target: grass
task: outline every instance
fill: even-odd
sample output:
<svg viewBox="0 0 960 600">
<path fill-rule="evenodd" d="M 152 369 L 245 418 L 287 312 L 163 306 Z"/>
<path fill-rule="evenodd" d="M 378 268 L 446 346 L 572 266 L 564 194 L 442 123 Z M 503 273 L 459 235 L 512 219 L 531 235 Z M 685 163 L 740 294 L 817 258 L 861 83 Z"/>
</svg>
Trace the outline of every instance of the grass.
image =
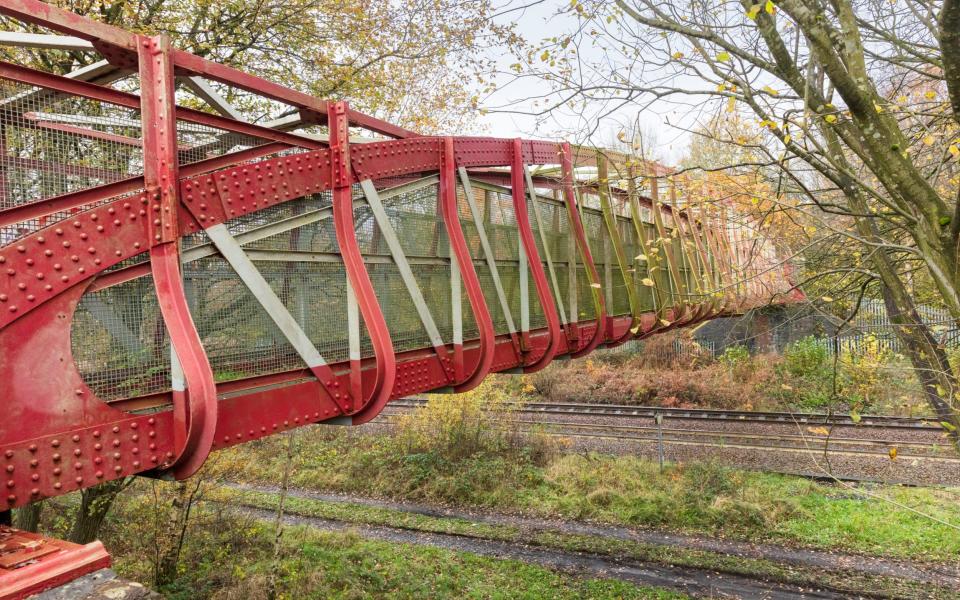
<svg viewBox="0 0 960 600">
<path fill-rule="evenodd" d="M 666 591 L 640 587 L 618 581 L 599 579 L 581 579 L 517 561 L 496 559 L 439 549 L 366 541 L 349 534 L 317 534 L 300 530 L 294 533 L 298 556 L 284 560 L 285 581 L 291 597 L 306 598 L 607 598 L 679 599 L 686 596 Z M 244 586 L 244 595 L 250 590 Z"/>
<path fill-rule="evenodd" d="M 278 573 L 278 598 L 296 599 L 361 598 L 620 598 L 670 600 L 686 598 L 683 594 L 606 579 L 584 578 L 525 563 L 427 547 L 366 540 L 352 532 L 321 533 L 305 527 L 285 527 L 280 560 L 274 563 L 272 546 L 274 534 L 271 524 L 200 507 L 195 518 L 203 527 L 193 526 L 187 539 L 178 578 L 158 590 L 169 600 L 258 600 L 267 598 L 268 582 L 271 572 Z M 109 536 L 105 540 L 115 556 L 114 568 L 123 576 L 142 581 L 150 581 L 149 542 L 145 539 L 116 539 Z M 110 529 L 119 532 L 131 524 L 124 520 L 142 515 L 142 505 L 128 497 L 115 515 Z"/>
<path fill-rule="evenodd" d="M 270 438 L 216 453 L 198 477 L 180 486 L 158 481 L 140 482 L 117 503 L 102 536 L 123 575 L 148 582 L 165 549 L 177 548 L 177 531 L 189 532 L 175 577 L 167 577 L 161 590 L 171 599 L 204 598 L 220 600 L 263 597 L 273 554 L 270 525 L 230 508 L 225 502 L 272 508 L 277 494 L 228 490 L 210 484 L 221 480 L 276 485 L 285 466 L 287 440 L 296 439 L 290 484 L 295 487 L 540 516 L 670 530 L 696 534 L 927 561 L 955 563 L 960 554 L 960 537 L 949 523 L 960 523 L 958 491 L 876 486 L 854 489 L 819 484 L 801 478 L 742 471 L 707 463 L 668 466 L 662 473 L 654 463 L 636 458 L 565 452 L 556 439 L 536 435 L 521 437 L 511 425 L 512 413 L 497 414 L 496 427 L 485 408 L 508 393 L 492 384 L 462 396 L 441 396 L 385 434 L 340 427 L 310 427 L 291 436 Z M 361 540 L 358 536 L 293 529 L 284 538 L 281 585 L 284 597 L 675 597 L 611 581 L 589 581 L 526 565 L 434 549 Z M 821 584 L 844 590 L 900 597 L 929 597 L 913 583 L 829 568 L 817 569 L 706 551 L 577 534 L 554 527 L 530 528 L 521 524 L 497 524 L 412 514 L 387 509 L 290 497 L 287 511 L 365 526 L 376 525 L 486 539 L 754 576 L 807 586 Z M 219 503 L 202 502 L 185 530 L 177 528 L 177 506 L 196 491 L 199 498 Z M 934 517 L 924 518 L 904 506 Z"/>
<path fill-rule="evenodd" d="M 788 476 L 741 471 L 710 464 L 669 465 L 662 474 L 654 463 L 636 458 L 561 453 L 536 461 L 523 448 L 512 452 L 479 452 L 452 460 L 441 452 L 407 448 L 395 437 L 331 428 L 314 428 L 300 434 L 291 484 L 303 488 L 480 508 L 640 527 L 649 527 L 891 557 L 950 562 L 960 556 L 960 537 L 955 529 L 857 491 Z M 275 485 L 282 463 L 279 441 L 267 440 L 228 451 L 223 457 L 236 480 Z M 956 490 L 870 486 L 869 493 L 891 499 L 952 524 L 960 524 L 960 504 Z"/>
<path fill-rule="evenodd" d="M 450 534 L 465 537 L 509 542 L 563 551 L 612 556 L 619 560 L 625 559 L 730 573 L 779 581 L 802 586 L 827 586 L 852 593 L 868 593 L 902 598 L 915 597 L 939 597 L 933 591 L 919 584 L 886 577 L 869 576 L 841 569 L 826 569 L 782 564 L 770 560 L 729 555 L 710 551 L 652 544 L 629 540 L 569 533 L 556 529 L 526 531 L 516 526 L 473 522 L 459 518 L 428 516 L 384 508 L 287 496 L 284 507 L 286 513 L 339 521 L 360 525 L 380 525 L 419 532 Z M 218 502 L 270 509 L 276 509 L 279 494 L 257 491 L 219 488 L 214 496 Z"/>
</svg>

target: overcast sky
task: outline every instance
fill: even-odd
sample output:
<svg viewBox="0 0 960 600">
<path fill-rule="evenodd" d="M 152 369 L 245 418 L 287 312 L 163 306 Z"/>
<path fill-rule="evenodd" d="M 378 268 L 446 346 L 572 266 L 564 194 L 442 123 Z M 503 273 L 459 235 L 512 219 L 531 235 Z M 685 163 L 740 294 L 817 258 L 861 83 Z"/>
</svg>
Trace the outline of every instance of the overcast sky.
<svg viewBox="0 0 960 600">
<path fill-rule="evenodd" d="M 491 111 L 480 116 L 478 126 L 486 129 L 480 133 L 500 137 L 556 138 L 562 137 L 573 142 L 584 142 L 574 131 L 582 135 L 583 129 L 573 114 L 558 114 L 539 127 L 532 116 L 498 112 L 495 107 L 509 106 L 514 110 L 530 110 L 528 98 L 541 93 L 547 84 L 530 79 L 512 80 L 508 77 L 500 77 L 502 87 L 490 97 L 485 98 L 482 105 Z M 650 133 L 653 143 L 652 154 L 668 164 L 675 164 L 684 153 L 689 143 L 689 133 L 667 124 L 667 120 L 689 127 L 697 119 L 688 106 L 679 106 L 666 101 L 661 101 L 639 115 L 641 130 Z M 517 23 L 519 33 L 534 44 L 544 37 L 554 36 L 575 29 L 577 21 L 567 14 L 558 14 L 558 9 L 569 7 L 569 0 L 544 0 L 527 8 L 510 12 L 499 18 L 501 22 L 511 21 Z M 592 142 L 599 145 L 611 145 L 624 125 L 633 122 L 637 116 L 637 108 L 625 107 L 602 122 Z M 500 52 L 494 55 L 502 71 L 507 71 L 515 61 L 511 55 Z M 583 59 L 602 57 L 602 50 L 585 46 L 581 47 Z M 512 4 L 518 6 L 529 4 L 529 0 L 514 0 Z"/>
</svg>

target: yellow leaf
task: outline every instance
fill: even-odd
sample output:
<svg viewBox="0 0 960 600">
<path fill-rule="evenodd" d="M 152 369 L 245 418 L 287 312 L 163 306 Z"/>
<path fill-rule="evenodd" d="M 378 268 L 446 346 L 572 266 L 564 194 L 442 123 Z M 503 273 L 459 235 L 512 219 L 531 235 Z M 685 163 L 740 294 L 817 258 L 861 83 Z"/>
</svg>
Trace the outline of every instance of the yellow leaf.
<svg viewBox="0 0 960 600">
<path fill-rule="evenodd" d="M 726 109 L 726 113 L 734 113 L 736 106 L 736 98 L 732 96 L 728 98 Z"/>
<path fill-rule="evenodd" d="M 878 103 L 874 102 L 874 106 L 877 113 L 883 113 L 884 111 L 884 107 Z"/>
<path fill-rule="evenodd" d="M 718 53 L 716 57 L 717 61 L 721 62 L 725 62 L 729 61 L 730 57 L 729 53 L 725 51 Z"/>
<path fill-rule="evenodd" d="M 932 135 L 928 135 L 923 138 L 923 143 L 928 146 L 933 145 L 935 142 L 935 137 Z"/>
<path fill-rule="evenodd" d="M 550 54 L 548 50 L 544 50 L 540 57 L 541 61 L 545 62 L 550 59 Z"/>
<path fill-rule="evenodd" d="M 752 20 L 756 20 L 761 7 L 760 3 L 752 5 L 745 15 Z"/>
<path fill-rule="evenodd" d="M 674 53 L 673 53 L 672 57 L 678 60 L 683 58 L 685 53 L 678 51 Z"/>
<path fill-rule="evenodd" d="M 826 427 L 821 426 L 819 427 L 808 427 L 807 430 L 811 433 L 824 436 L 829 436 L 830 432 Z"/>
<path fill-rule="evenodd" d="M 826 115 L 825 118 L 826 122 L 830 123 L 834 123 L 837 119 L 835 115 L 829 114 L 831 115 Z"/>
<path fill-rule="evenodd" d="M 783 141 L 785 144 L 789 144 L 791 142 L 792 138 L 792 136 L 788 134 L 784 136 Z"/>
<path fill-rule="evenodd" d="M 635 257 L 635 260 L 640 261 L 647 261 L 647 258 L 645 254 L 640 254 Z"/>
<path fill-rule="evenodd" d="M 670 326 L 672 323 L 669 321 L 665 319 L 660 319 L 659 321 L 661 325 L 666 326 Z"/>
<path fill-rule="evenodd" d="M 650 287 L 654 287 L 655 283 L 652 279 L 648 278 L 645 278 L 640 282 L 644 285 Z"/>
<path fill-rule="evenodd" d="M 828 296 L 823 296 L 822 299 L 822 301 L 828 303 L 833 302 L 834 299 L 832 297 Z"/>
<path fill-rule="evenodd" d="M 774 96 L 778 96 L 779 92 L 770 86 L 768 85 L 769 86 L 764 86 L 762 89 L 768 93 Z"/>
<path fill-rule="evenodd" d="M 935 91 L 931 90 L 927 90 L 924 95 L 927 99 L 931 100 L 935 99 L 937 95 Z"/>
<path fill-rule="evenodd" d="M 959 145 L 953 144 L 948 149 L 951 154 L 955 157 L 956 157 L 960 156 L 960 147 L 957 146 Z"/>
<path fill-rule="evenodd" d="M 898 454 L 898 450 L 895 446 L 890 448 L 888 453 L 891 460 L 895 460 Z"/>
<path fill-rule="evenodd" d="M 773 0 L 767 0 L 765 4 L 764 9 L 768 14 L 772 15 L 776 12 L 776 7 L 772 1 Z"/>
</svg>

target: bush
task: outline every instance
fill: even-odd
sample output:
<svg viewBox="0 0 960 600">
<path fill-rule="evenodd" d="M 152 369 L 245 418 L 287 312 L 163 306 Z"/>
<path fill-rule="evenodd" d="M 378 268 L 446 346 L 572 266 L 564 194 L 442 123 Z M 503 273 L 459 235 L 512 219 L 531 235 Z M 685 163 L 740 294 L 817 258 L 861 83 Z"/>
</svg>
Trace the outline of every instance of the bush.
<svg viewBox="0 0 960 600">
<path fill-rule="evenodd" d="M 750 357 L 749 351 L 745 345 L 733 345 L 727 347 L 719 358 L 718 360 L 723 364 L 729 368 L 732 369 L 749 361 Z"/>
<path fill-rule="evenodd" d="M 882 398 L 888 395 L 891 389 L 888 371 L 895 360 L 895 353 L 881 345 L 875 336 L 869 335 L 864 338 L 864 342 L 855 353 L 843 352 L 838 361 L 843 377 L 844 389 L 852 408 L 858 411 L 871 408 Z"/>
<path fill-rule="evenodd" d="M 758 364 L 751 356 L 747 347 L 743 345 L 734 345 L 726 348 L 718 360 L 736 380 L 743 381 L 748 380 L 754 373 Z"/>
<path fill-rule="evenodd" d="M 824 370 L 829 367 L 828 363 L 829 355 L 826 348 L 812 335 L 792 343 L 785 349 L 783 365 L 788 373 L 796 377 L 818 377 L 822 375 Z"/>
<path fill-rule="evenodd" d="M 397 417 L 394 437 L 413 461 L 447 461 L 454 463 L 479 455 L 515 455 L 524 453 L 528 459 L 536 463 L 548 460 L 556 449 L 557 443 L 547 436 L 533 432 L 521 431 L 516 404 L 508 404 L 523 397 L 517 392 L 528 387 L 515 377 L 509 378 L 513 384 L 504 386 L 501 378 L 487 378 L 477 389 L 461 394 L 432 394 L 428 402 L 413 412 Z"/>
</svg>

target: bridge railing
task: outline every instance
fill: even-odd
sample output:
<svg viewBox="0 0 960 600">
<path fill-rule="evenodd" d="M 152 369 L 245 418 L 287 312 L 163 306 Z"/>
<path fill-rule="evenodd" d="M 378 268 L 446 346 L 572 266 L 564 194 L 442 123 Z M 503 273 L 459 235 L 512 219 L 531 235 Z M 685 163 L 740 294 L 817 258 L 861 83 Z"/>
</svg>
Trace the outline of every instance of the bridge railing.
<svg viewBox="0 0 960 600">
<path fill-rule="evenodd" d="M 100 52 L 105 61 L 65 76 L 0 62 L 0 281 L 0 455 L 8 476 L 0 510 L 131 474 L 169 471 L 182 478 L 197 470 L 210 451 L 315 422 L 362 423 L 374 418 L 390 399 L 425 391 L 467 391 L 491 372 L 533 372 L 561 356 L 575 356 L 772 301 L 787 301 L 792 288 L 769 246 L 659 194 L 660 175 L 631 172 L 624 186 L 609 179 L 607 158 L 563 143 L 511 139 L 422 136 L 353 110 L 341 102 L 326 102 L 173 49 L 165 38 L 129 34 L 31 0 L 7 0 L 0 13 L 74 37 L 57 41 Z M 216 91 L 220 85 L 256 93 L 275 108 L 272 121 L 250 123 Z M 204 110 L 185 107 L 189 94 L 208 103 Z"/>
</svg>

